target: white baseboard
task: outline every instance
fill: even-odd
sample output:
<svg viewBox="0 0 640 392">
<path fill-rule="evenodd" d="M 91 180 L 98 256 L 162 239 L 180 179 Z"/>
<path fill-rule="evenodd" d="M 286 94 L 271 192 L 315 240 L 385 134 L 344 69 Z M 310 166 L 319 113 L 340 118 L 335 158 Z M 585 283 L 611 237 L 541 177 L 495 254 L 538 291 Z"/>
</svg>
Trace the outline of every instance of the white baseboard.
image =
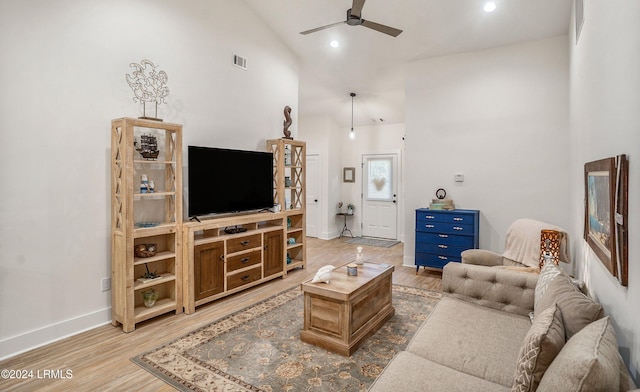
<svg viewBox="0 0 640 392">
<path fill-rule="evenodd" d="M 415 269 L 415 257 L 413 256 L 404 256 L 403 259 L 403 266 L 414 267 Z"/>
<path fill-rule="evenodd" d="M 329 240 L 334 239 L 339 237 L 339 231 L 332 231 L 328 232 L 327 231 L 320 233 L 320 234 L 318 238 L 324 240 Z"/>
<path fill-rule="evenodd" d="M 1 340 L 0 341 L 0 361 L 25 352 L 83 332 L 111 322 L 111 307 L 69 319 Z"/>
</svg>

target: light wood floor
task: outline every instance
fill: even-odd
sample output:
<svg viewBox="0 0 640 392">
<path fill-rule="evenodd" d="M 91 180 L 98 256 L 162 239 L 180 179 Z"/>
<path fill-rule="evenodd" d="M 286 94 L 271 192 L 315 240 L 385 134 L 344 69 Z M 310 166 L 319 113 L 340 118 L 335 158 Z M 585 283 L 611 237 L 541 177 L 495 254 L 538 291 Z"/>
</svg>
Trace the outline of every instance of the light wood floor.
<svg viewBox="0 0 640 392">
<path fill-rule="evenodd" d="M 229 297 L 198 307 L 194 315 L 170 314 L 137 325 L 135 331 L 127 334 L 118 327 L 105 325 L 0 362 L 0 369 L 33 370 L 33 380 L 12 380 L 0 379 L 0 391 L 174 391 L 174 389 L 131 362 L 131 357 L 166 343 L 226 315 L 300 283 L 313 277 L 318 268 L 327 264 L 340 265 L 355 259 L 356 246 L 337 239 L 327 241 L 309 238 L 307 250 L 308 261 L 307 268 L 291 271 L 284 279 L 277 279 Z M 389 248 L 363 246 L 366 261 L 390 263 L 396 266 L 392 283 L 432 290 L 441 291 L 441 273 L 422 270 L 416 275 L 415 267 L 402 267 L 403 243 Z M 70 379 L 44 379 L 45 370 L 69 370 L 73 373 Z"/>
</svg>

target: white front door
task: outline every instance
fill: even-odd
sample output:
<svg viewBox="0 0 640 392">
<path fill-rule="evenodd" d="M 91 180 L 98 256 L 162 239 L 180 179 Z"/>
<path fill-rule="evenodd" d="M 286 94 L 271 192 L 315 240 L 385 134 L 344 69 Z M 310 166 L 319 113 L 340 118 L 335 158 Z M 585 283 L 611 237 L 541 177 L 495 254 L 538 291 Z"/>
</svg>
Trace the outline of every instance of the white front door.
<svg viewBox="0 0 640 392">
<path fill-rule="evenodd" d="M 363 198 L 362 229 L 363 236 L 390 239 L 397 239 L 397 207 L 398 171 L 397 167 L 398 155 L 394 153 L 390 154 L 377 154 L 363 155 Z"/>
<path fill-rule="evenodd" d="M 319 203 L 320 185 L 320 159 L 318 154 L 308 154 L 306 157 L 306 236 L 318 238 L 318 232 L 320 225 L 320 207 Z"/>
</svg>

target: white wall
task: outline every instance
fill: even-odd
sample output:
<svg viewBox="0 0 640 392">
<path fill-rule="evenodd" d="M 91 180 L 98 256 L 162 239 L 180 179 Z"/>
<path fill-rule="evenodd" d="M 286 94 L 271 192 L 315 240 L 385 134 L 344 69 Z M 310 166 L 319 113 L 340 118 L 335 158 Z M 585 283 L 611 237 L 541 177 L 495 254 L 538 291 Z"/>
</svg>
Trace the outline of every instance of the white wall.
<svg viewBox="0 0 640 392">
<path fill-rule="evenodd" d="M 342 144 L 335 140 L 340 140 L 341 127 L 329 116 L 302 116 L 299 121 L 300 127 L 299 138 L 307 143 L 307 154 L 318 154 L 320 158 L 320 164 L 321 188 L 319 198 L 320 218 L 318 234 L 319 239 L 329 239 L 337 237 L 334 221 L 334 207 L 339 199 L 341 191 L 341 178 L 339 172 L 341 166 Z"/>
<path fill-rule="evenodd" d="M 402 189 L 403 183 L 403 159 L 405 128 L 404 122 L 397 124 L 380 124 L 355 127 L 355 140 L 349 138 L 350 129 L 342 129 L 340 142 L 344 145 L 342 159 L 342 165 L 340 169 L 340 178 L 342 182 L 342 167 L 356 167 L 355 183 L 342 183 L 341 200 L 344 204 L 344 211 L 348 203 L 353 203 L 355 207 L 354 216 L 348 219 L 347 223 L 354 236 L 362 236 L 361 224 L 362 220 L 362 193 L 363 189 L 362 180 L 363 171 L 362 164 L 362 154 L 393 153 L 398 153 L 399 192 L 398 199 L 398 225 L 397 232 L 399 240 L 404 240 L 404 202 Z M 335 222 L 339 234 L 344 224 L 344 217 L 336 217 Z"/>
<path fill-rule="evenodd" d="M 3 110 L 0 119 L 0 181 L 3 189 L 0 210 L 0 358 L 110 321 L 110 292 L 100 292 L 100 279 L 110 275 L 110 119 L 141 114 L 138 105 L 132 102 L 133 94 L 125 80 L 130 63 L 150 59 L 168 73 L 169 103 L 160 107 L 159 116 L 166 121 L 184 123 L 184 151 L 188 144 L 264 150 L 266 139 L 282 137 L 283 107 L 288 104 L 296 110 L 298 103 L 298 60 L 243 2 L 216 0 L 151 0 L 125 1 L 69 0 L 64 2 L 36 1 L 0 3 L 0 50 L 3 54 L 0 66 L 0 103 Z M 244 71 L 232 66 L 233 53 L 247 57 L 249 69 Z M 291 129 L 297 137 L 296 115 Z"/>
<path fill-rule="evenodd" d="M 318 238 L 325 239 L 337 238 L 340 234 L 344 223 L 343 217 L 336 216 L 338 202 L 343 201 L 345 210 L 348 203 L 356 205 L 355 216 L 348 218 L 347 224 L 354 236 L 360 236 L 361 206 L 361 158 L 364 153 L 398 152 L 402 159 L 404 147 L 403 139 L 405 130 L 404 124 L 380 124 L 369 126 L 356 127 L 356 140 L 349 139 L 349 129 L 341 128 L 330 116 L 302 116 L 299 121 L 300 127 L 300 139 L 307 142 L 307 153 L 318 153 L 322 158 L 322 195 L 320 199 L 321 209 L 321 225 Z M 403 230 L 404 225 L 402 190 L 400 194 L 398 214 L 398 238 L 402 240 L 404 236 Z M 356 167 L 356 183 L 344 183 L 342 177 L 344 167 Z M 401 159 L 399 171 L 402 180 L 403 167 Z"/>
<path fill-rule="evenodd" d="M 406 66 L 406 182 L 405 264 L 414 264 L 415 208 L 426 207 L 439 187 L 445 189 L 457 208 L 481 210 L 480 247 L 502 253 L 504 249 L 504 235 L 509 225 L 518 218 L 533 218 L 564 227 L 569 227 L 569 198 L 568 65 L 567 36 L 414 62 Z M 454 183 L 455 173 L 464 173 L 465 182 Z"/>
<path fill-rule="evenodd" d="M 617 0 L 608 2 L 584 1 L 584 23 L 579 40 L 576 45 L 574 26 L 570 29 L 571 73 L 570 87 L 571 107 L 570 113 L 572 150 L 570 186 L 571 235 L 577 239 L 574 249 L 576 260 L 576 275 L 587 282 L 591 292 L 603 305 L 607 314 L 613 317 L 620 351 L 636 382 L 640 381 L 638 374 L 640 363 L 640 314 L 637 310 L 640 302 L 640 268 L 637 262 L 640 257 L 640 219 L 640 210 L 637 202 L 640 189 L 640 76 L 640 26 L 637 21 L 640 16 L 640 3 L 635 0 Z M 630 162 L 629 191 L 629 287 L 621 287 L 604 267 L 582 238 L 584 219 L 584 187 L 583 172 L 585 163 L 626 153 Z"/>
</svg>

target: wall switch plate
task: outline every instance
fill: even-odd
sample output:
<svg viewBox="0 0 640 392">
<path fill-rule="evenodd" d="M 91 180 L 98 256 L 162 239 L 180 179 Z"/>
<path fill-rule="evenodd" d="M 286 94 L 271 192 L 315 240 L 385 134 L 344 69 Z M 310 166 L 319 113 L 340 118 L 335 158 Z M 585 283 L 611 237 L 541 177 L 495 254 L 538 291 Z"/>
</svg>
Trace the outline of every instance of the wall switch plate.
<svg viewBox="0 0 640 392">
<path fill-rule="evenodd" d="M 456 173 L 455 176 L 455 182 L 464 182 L 464 174 L 460 173 Z"/>
<path fill-rule="evenodd" d="M 107 277 L 108 278 L 102 278 L 101 281 L 101 290 L 102 292 L 109 291 L 111 288 L 111 278 Z"/>
</svg>

